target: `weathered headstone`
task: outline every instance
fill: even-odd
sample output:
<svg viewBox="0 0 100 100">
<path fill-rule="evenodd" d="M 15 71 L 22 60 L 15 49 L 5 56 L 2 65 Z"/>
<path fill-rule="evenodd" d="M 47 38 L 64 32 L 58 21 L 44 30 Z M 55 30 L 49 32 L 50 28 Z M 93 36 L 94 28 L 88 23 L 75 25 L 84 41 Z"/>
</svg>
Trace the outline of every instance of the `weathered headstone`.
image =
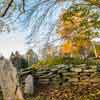
<svg viewBox="0 0 100 100">
<path fill-rule="evenodd" d="M 12 98 L 12 100 L 16 100 L 15 97 L 16 97 L 15 93 L 16 89 L 17 84 L 18 85 L 17 79 L 16 75 L 17 77 L 17 71 L 16 70 L 10 62 L 10 61 L 7 60 L 3 58 L 1 59 L 0 60 L 0 86 L 3 94 L 3 98 L 4 100 L 8 100 L 8 98 Z"/>
<path fill-rule="evenodd" d="M 25 86 L 24 93 L 28 95 L 32 95 L 34 92 L 34 80 L 32 75 L 31 74 L 27 76 L 25 80 Z"/>
</svg>

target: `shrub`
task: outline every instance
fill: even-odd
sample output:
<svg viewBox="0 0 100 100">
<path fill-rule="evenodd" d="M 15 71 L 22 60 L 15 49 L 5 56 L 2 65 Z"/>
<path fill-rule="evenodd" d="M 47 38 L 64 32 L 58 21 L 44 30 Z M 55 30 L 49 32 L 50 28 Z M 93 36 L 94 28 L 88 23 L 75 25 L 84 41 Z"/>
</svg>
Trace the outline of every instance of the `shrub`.
<svg viewBox="0 0 100 100">
<path fill-rule="evenodd" d="M 65 63 L 64 62 L 63 58 L 59 56 L 60 57 L 50 57 L 45 60 L 42 60 L 37 63 L 38 64 L 33 64 L 33 68 L 43 68 L 48 67 L 46 68 L 50 67 L 49 68 L 54 66 L 52 65 L 57 65 Z"/>
</svg>

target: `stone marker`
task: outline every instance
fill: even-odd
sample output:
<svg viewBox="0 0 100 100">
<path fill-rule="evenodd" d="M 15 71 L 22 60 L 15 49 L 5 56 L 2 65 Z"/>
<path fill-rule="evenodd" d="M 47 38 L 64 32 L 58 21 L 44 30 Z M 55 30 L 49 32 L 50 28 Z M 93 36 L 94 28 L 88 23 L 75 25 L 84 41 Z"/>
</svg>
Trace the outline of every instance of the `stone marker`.
<svg viewBox="0 0 100 100">
<path fill-rule="evenodd" d="M 11 63 L 11 62 L 3 58 L 0 58 L 0 86 L 3 94 L 3 98 L 4 100 L 8 100 L 8 98 L 12 98 L 12 100 L 16 100 L 15 97 L 16 99 L 15 90 L 16 92 L 16 87 L 18 84 L 17 79 L 16 75 L 17 77 L 17 71 L 16 70 Z"/>
<path fill-rule="evenodd" d="M 26 77 L 25 82 L 25 84 L 24 93 L 28 95 L 32 95 L 34 92 L 34 80 L 32 75 L 30 74 Z"/>
</svg>

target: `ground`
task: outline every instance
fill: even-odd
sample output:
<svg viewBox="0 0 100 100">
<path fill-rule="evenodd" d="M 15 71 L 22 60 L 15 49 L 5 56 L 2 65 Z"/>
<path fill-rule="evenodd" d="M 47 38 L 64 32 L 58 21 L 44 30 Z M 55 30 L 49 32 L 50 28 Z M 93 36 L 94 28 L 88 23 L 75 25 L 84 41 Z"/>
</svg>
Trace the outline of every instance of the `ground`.
<svg viewBox="0 0 100 100">
<path fill-rule="evenodd" d="M 88 80 L 84 81 L 80 80 L 79 82 L 67 83 L 64 84 L 56 88 L 51 86 L 41 86 L 42 88 L 41 87 L 37 93 L 35 93 L 35 97 L 31 98 L 27 98 L 27 100 L 100 100 L 100 82 L 98 81 L 96 81 L 96 76 L 94 81 Z"/>
</svg>

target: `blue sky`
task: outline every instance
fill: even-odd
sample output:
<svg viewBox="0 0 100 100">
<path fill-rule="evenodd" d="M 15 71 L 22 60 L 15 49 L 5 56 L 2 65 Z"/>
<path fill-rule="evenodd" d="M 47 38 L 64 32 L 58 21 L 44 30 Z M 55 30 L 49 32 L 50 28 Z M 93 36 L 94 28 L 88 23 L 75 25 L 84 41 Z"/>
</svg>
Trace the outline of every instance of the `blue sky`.
<svg viewBox="0 0 100 100">
<path fill-rule="evenodd" d="M 16 31 L 16 34 L 11 33 L 7 35 L 8 34 L 4 34 L 0 35 L 0 52 L 3 53 L 4 56 L 9 57 L 9 56 L 11 52 L 12 51 L 16 51 L 17 50 L 21 52 L 22 53 L 24 53 L 26 48 L 26 45 L 25 45 L 23 36 L 19 34 L 24 34 L 22 33 L 17 33 Z M 2 38 L 3 37 L 5 38 Z"/>
<path fill-rule="evenodd" d="M 12 51 L 16 51 L 17 50 L 21 52 L 21 53 L 25 53 L 30 46 L 26 44 L 26 39 L 27 35 L 31 33 L 32 32 L 33 32 L 32 41 L 33 44 L 31 45 L 35 44 L 37 45 L 35 46 L 33 46 L 36 52 L 40 50 L 40 49 L 44 44 L 46 40 L 42 38 L 48 37 L 47 36 L 47 35 L 50 31 L 51 30 L 53 29 L 52 34 L 51 38 L 50 39 L 52 40 L 56 38 L 57 37 L 56 33 L 56 29 L 54 29 L 53 28 L 56 23 L 59 17 L 59 15 L 62 9 L 68 6 L 68 3 L 65 2 L 64 4 L 57 4 L 53 7 L 52 8 L 43 20 L 43 21 L 40 27 L 38 29 L 38 25 L 41 23 L 41 19 L 46 10 L 51 6 L 51 5 L 53 1 L 54 0 L 50 0 L 50 2 L 48 2 L 39 6 L 34 12 L 34 13 L 31 14 L 31 16 L 27 16 L 32 12 L 30 11 L 34 8 L 32 8 L 32 5 L 35 5 L 39 3 L 41 1 L 39 0 L 26 0 L 27 4 L 26 2 L 26 8 L 25 8 L 26 10 L 31 9 L 25 14 L 20 16 L 18 20 L 15 21 L 15 20 L 19 13 L 18 6 L 17 7 L 17 9 L 10 18 L 4 19 L 2 19 L 6 21 L 4 22 L 7 22 L 10 27 L 10 31 L 11 30 L 9 34 L 5 33 L 2 33 L 0 36 L 0 51 L 5 57 L 9 57 L 9 56 Z M 19 4 L 20 0 L 15 0 L 17 5 L 20 5 Z M 36 42 L 37 41 L 41 41 L 40 43 L 36 44 Z"/>
</svg>

